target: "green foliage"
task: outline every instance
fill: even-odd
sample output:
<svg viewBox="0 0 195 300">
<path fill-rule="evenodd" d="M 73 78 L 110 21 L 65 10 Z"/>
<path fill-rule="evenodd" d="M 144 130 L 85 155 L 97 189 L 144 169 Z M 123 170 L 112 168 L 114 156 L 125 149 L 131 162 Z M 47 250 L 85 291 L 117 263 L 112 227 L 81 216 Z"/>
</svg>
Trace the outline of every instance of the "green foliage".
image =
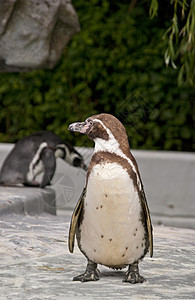
<svg viewBox="0 0 195 300">
<path fill-rule="evenodd" d="M 172 67 L 176 69 L 178 64 L 179 71 L 178 74 L 178 84 L 182 85 L 186 83 L 192 86 L 195 86 L 195 0 L 173 0 L 169 2 L 172 4 L 171 11 L 173 7 L 173 15 L 171 23 L 165 33 L 164 37 L 167 43 L 167 48 L 165 52 L 165 62 L 167 66 L 171 63 Z M 158 0 L 151 0 L 150 11 L 151 19 L 158 16 Z"/>
<path fill-rule="evenodd" d="M 132 148 L 148 149 L 181 150 L 192 151 L 194 132 L 193 127 L 194 121 L 193 116 L 195 87 L 177 86 L 178 69 L 166 68 L 164 64 L 164 53 L 166 49 L 166 42 L 163 38 L 165 25 L 169 19 L 169 12 L 159 13 L 159 17 L 152 20 L 148 17 L 149 7 L 147 1 L 140 2 L 131 10 L 129 6 L 129 1 L 105 1 L 93 0 L 89 1 L 75 0 L 73 3 L 78 13 L 82 31 L 74 37 L 67 47 L 61 60 L 53 70 L 37 71 L 19 74 L 0 74 L 0 81 L 0 142 L 14 142 L 23 136 L 42 129 L 52 130 L 74 144 L 91 147 L 92 143 L 84 136 L 68 132 L 67 127 L 71 122 L 80 121 L 93 114 L 104 112 L 113 114 L 123 122 L 127 130 Z"/>
<path fill-rule="evenodd" d="M 158 0 L 151 0 L 151 2 L 149 12 L 150 17 L 153 19 L 153 18 L 158 16 L 158 6 L 159 8 Z"/>
</svg>

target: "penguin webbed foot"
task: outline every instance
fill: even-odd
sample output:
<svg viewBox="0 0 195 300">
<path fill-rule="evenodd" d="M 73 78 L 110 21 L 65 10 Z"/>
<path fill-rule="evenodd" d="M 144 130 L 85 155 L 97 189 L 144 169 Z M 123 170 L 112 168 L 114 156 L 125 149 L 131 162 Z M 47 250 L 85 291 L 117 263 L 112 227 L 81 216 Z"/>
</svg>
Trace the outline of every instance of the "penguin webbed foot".
<svg viewBox="0 0 195 300">
<path fill-rule="evenodd" d="M 73 278 L 73 281 L 79 281 L 84 282 L 91 281 L 95 281 L 99 280 L 99 274 L 100 272 L 97 268 L 97 264 L 90 261 L 89 261 L 85 272 L 84 273 L 77 276 Z"/>
<path fill-rule="evenodd" d="M 32 181 L 30 182 L 23 182 L 23 185 L 27 187 L 40 187 L 40 183 L 36 181 Z"/>
<path fill-rule="evenodd" d="M 130 264 L 128 269 L 123 280 L 123 282 L 127 282 L 133 284 L 139 283 L 143 283 L 145 281 L 144 277 L 142 277 L 139 273 L 138 262 L 134 262 L 136 263 Z"/>
</svg>

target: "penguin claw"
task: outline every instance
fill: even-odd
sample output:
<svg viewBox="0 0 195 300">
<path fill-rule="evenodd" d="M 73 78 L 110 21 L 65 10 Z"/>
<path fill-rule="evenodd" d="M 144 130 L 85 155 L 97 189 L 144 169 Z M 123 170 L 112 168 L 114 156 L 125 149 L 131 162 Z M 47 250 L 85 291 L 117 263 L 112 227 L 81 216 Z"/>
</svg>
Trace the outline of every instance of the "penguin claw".
<svg viewBox="0 0 195 300">
<path fill-rule="evenodd" d="M 138 273 L 131 272 L 131 273 L 126 274 L 123 280 L 123 282 L 127 282 L 133 284 L 139 283 L 143 283 L 145 281 L 144 277 L 143 277 Z"/>
<path fill-rule="evenodd" d="M 128 270 L 125 274 L 125 276 L 123 280 L 123 282 L 127 282 L 133 284 L 139 283 L 143 283 L 145 281 L 144 277 L 142 277 L 139 273 L 138 262 L 136 262 L 134 263 L 130 265 L 129 264 L 129 268 Z"/>
<path fill-rule="evenodd" d="M 95 281 L 99 280 L 99 275 L 100 271 L 97 268 L 97 264 L 89 260 L 88 261 L 88 262 L 86 270 L 84 273 L 73 278 L 73 281 L 79 281 L 84 282 L 91 281 Z"/>
<path fill-rule="evenodd" d="M 95 281 L 99 280 L 99 273 L 100 273 L 98 269 L 95 270 L 87 271 L 84 273 L 77 276 L 73 278 L 73 281 L 79 281 L 84 282 L 91 281 Z"/>
</svg>

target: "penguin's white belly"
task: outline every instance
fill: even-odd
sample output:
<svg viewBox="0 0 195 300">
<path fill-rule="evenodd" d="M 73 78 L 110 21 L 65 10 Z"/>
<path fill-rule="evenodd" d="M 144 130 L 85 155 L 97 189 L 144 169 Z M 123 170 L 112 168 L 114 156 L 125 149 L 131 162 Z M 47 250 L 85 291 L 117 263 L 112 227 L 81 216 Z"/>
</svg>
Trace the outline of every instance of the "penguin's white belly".
<svg viewBox="0 0 195 300">
<path fill-rule="evenodd" d="M 137 192 L 134 187 L 133 182 L 126 170 L 122 168 L 122 166 L 116 163 L 108 163 L 103 165 L 99 164 L 94 167 L 89 177 L 88 182 L 86 195 L 84 203 L 84 214 L 82 222 L 80 226 L 80 247 L 91 261 L 111 267 L 123 267 L 136 261 L 143 255 L 145 247 L 145 231 L 141 219 L 141 207 L 138 193 Z"/>
</svg>

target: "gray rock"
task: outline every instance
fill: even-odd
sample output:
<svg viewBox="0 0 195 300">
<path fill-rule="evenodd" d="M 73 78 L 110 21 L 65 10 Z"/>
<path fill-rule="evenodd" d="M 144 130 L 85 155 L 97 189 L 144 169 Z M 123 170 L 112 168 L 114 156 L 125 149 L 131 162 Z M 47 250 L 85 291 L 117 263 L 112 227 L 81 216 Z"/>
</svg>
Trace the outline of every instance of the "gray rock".
<svg viewBox="0 0 195 300">
<path fill-rule="evenodd" d="M 73 35 L 80 30 L 78 19 L 77 15 L 70 1 L 71 0 L 48 0 L 44 1 L 40 0 L 6 0 L 8 1 L 0 0 L 0 71 L 3 72 L 27 71 L 35 69 L 45 68 L 50 69 L 54 67 L 61 55 L 64 48 Z"/>
</svg>

